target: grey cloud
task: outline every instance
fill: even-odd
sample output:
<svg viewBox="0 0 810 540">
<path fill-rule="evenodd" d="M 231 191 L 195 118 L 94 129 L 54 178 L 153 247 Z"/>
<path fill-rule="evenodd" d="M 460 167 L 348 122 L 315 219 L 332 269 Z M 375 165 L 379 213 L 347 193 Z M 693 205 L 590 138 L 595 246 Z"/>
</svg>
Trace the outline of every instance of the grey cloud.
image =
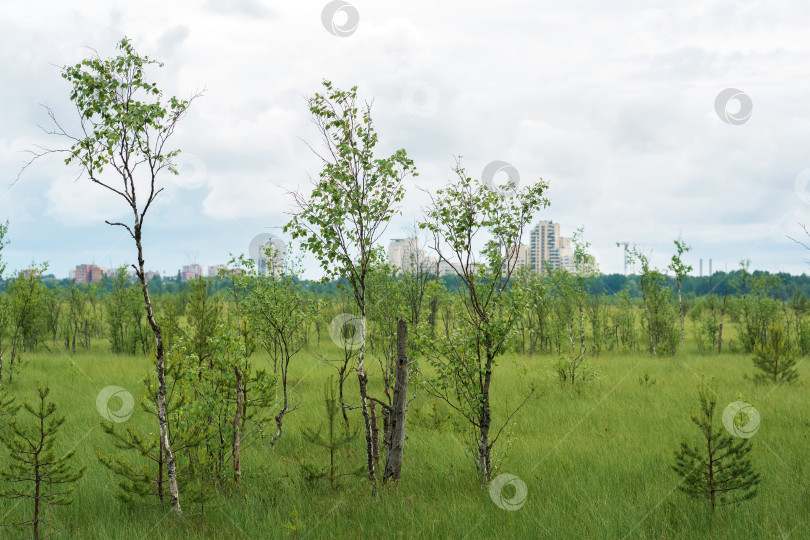
<svg viewBox="0 0 810 540">
<path fill-rule="evenodd" d="M 189 35 L 189 28 L 185 25 L 178 25 L 163 33 L 158 40 L 157 44 L 162 54 L 171 55 L 177 47 L 183 43 Z"/>
</svg>

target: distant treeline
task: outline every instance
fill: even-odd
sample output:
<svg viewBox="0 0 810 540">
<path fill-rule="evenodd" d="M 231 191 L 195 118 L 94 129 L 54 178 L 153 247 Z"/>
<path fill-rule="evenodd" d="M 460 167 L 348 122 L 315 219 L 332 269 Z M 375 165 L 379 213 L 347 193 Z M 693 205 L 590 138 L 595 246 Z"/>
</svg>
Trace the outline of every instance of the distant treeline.
<svg viewBox="0 0 810 540">
<path fill-rule="evenodd" d="M 717 271 L 711 276 L 685 276 L 682 285 L 683 296 L 704 296 L 708 294 L 723 295 L 728 287 L 728 296 L 738 296 L 750 291 L 741 291 L 728 284 L 736 279 L 740 283 L 744 283 L 741 270 L 730 272 Z M 601 274 L 591 279 L 588 289 L 590 294 L 605 294 L 611 296 L 623 290 L 629 290 L 631 297 L 640 298 L 641 292 L 638 287 L 639 275 Z M 787 300 L 797 293 L 810 297 L 810 276 L 804 274 L 796 276 L 786 273 L 771 274 L 764 271 L 752 271 L 749 276 L 757 277 L 775 275 L 780 278 L 780 285 L 770 290 L 768 295 L 776 299 Z M 346 280 L 335 280 L 324 283 L 316 281 L 303 281 L 303 286 L 310 291 L 326 295 L 337 295 L 339 285 L 347 286 Z M 464 286 L 459 276 L 444 276 L 439 279 L 447 290 L 456 294 Z M 676 291 L 676 282 L 674 277 L 666 276 L 666 284 L 671 290 Z"/>
<path fill-rule="evenodd" d="M 742 283 L 746 281 L 741 279 L 742 273 L 739 269 L 731 272 L 718 271 L 711 276 L 698 277 L 694 276 L 685 276 L 682 285 L 682 293 L 686 296 L 693 295 L 697 297 L 713 294 L 723 296 L 727 288 L 729 295 L 737 296 L 749 292 L 737 290 L 734 286 L 729 284 L 735 281 Z M 788 300 L 797 292 L 805 296 L 810 296 L 810 276 L 803 274 L 797 276 L 782 272 L 774 274 L 764 271 L 756 271 L 750 272 L 749 276 L 758 277 L 774 275 L 780 279 L 780 285 L 769 290 L 769 296 L 777 299 Z M 641 293 L 638 288 L 639 276 L 633 275 L 626 276 L 622 274 L 602 274 L 593 280 L 591 293 L 598 293 L 613 294 L 627 288 L 633 297 L 640 297 Z M 676 291 L 676 279 L 671 276 L 666 276 L 666 283 L 669 288 Z"/>
<path fill-rule="evenodd" d="M 728 289 L 729 296 L 737 296 L 748 291 L 740 291 L 729 285 L 736 277 L 738 282 L 742 282 L 740 269 L 730 272 L 717 271 L 711 276 L 685 276 L 682 285 L 682 293 L 686 296 L 698 297 L 713 293 L 722 296 Z M 589 283 L 589 293 L 613 295 L 621 290 L 628 290 L 633 298 L 642 297 L 638 287 L 639 275 L 601 274 Z M 810 298 L 810 276 L 805 274 L 793 275 L 782 272 L 774 274 L 758 270 L 750 273 L 754 277 L 774 275 L 780 277 L 780 285 L 770 290 L 768 295 L 776 299 L 787 300 L 797 293 Z M 150 292 L 175 294 L 187 290 L 190 284 L 179 276 L 170 278 L 155 277 L 149 282 Z M 349 286 L 345 280 L 333 280 L 325 282 L 314 280 L 300 280 L 302 287 L 307 291 L 326 296 L 335 296 L 339 294 L 340 288 Z M 439 279 L 447 290 L 455 293 L 464 286 L 458 276 L 444 276 Z M 52 275 L 47 275 L 42 278 L 48 288 L 70 288 L 71 279 L 57 279 Z M 211 290 L 214 294 L 227 286 L 227 280 L 214 278 L 211 284 Z M 97 286 L 101 293 L 112 292 L 112 280 L 105 277 Z M 674 277 L 666 276 L 666 283 L 671 290 L 676 290 L 676 282 Z M 6 291 L 8 280 L 0 280 L 0 292 Z"/>
</svg>

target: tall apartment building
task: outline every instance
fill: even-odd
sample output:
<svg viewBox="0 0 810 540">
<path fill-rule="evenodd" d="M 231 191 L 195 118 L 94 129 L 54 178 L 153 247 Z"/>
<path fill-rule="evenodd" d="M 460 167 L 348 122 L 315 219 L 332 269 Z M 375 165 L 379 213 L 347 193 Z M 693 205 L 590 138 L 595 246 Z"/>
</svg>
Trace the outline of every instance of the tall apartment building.
<svg viewBox="0 0 810 540">
<path fill-rule="evenodd" d="M 516 271 L 522 268 L 530 266 L 529 261 L 529 256 L 531 251 L 529 246 L 521 244 L 516 248 L 510 248 L 507 253 L 507 257 L 512 260 L 515 260 L 514 269 Z"/>
<path fill-rule="evenodd" d="M 415 238 L 408 238 L 404 239 L 392 239 L 389 244 L 388 253 L 388 257 L 389 263 L 397 268 L 401 271 L 408 270 L 413 271 L 417 264 L 424 264 L 428 263 L 427 258 L 422 250 L 418 247 L 418 240 Z"/>
<path fill-rule="evenodd" d="M 455 271 L 446 261 L 440 261 L 435 257 L 426 253 L 423 249 L 419 248 L 418 240 L 414 238 L 408 238 L 406 239 L 394 239 L 389 243 L 388 254 L 388 263 L 402 271 L 405 270 L 414 270 L 418 264 L 427 272 L 441 276 L 456 275 Z"/>
<path fill-rule="evenodd" d="M 559 242 L 558 253 L 559 267 L 564 268 L 572 272 L 576 271 L 576 267 L 574 257 L 574 248 L 572 238 L 564 237 L 560 237 Z"/>
<path fill-rule="evenodd" d="M 217 277 L 220 270 L 227 270 L 227 266 L 223 265 L 212 265 L 208 266 L 208 277 Z"/>
<path fill-rule="evenodd" d="M 186 281 L 202 277 L 202 270 L 201 265 L 197 264 L 190 265 L 184 265 L 182 268 L 181 274 L 183 281 Z"/>
<path fill-rule="evenodd" d="M 572 238 L 560 236 L 560 224 L 549 221 L 541 221 L 530 231 L 530 244 L 528 252 L 528 265 L 538 272 L 543 273 L 549 270 L 564 268 L 572 272 L 576 270 L 574 259 Z"/>
<path fill-rule="evenodd" d="M 93 264 L 82 264 L 69 271 L 69 279 L 73 280 L 77 283 L 97 283 L 101 282 L 104 276 L 108 271 L 104 268 L 99 267 Z"/>
</svg>

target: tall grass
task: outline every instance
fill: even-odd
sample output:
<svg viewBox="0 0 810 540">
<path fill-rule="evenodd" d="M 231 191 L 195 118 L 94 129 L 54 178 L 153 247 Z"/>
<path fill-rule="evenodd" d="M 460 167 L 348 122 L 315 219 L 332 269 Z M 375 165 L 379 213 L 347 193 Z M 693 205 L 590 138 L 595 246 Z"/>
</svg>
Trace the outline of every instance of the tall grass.
<svg viewBox="0 0 810 540">
<path fill-rule="evenodd" d="M 242 485 L 217 495 L 201 517 L 199 508 L 186 501 L 182 520 L 173 519 L 168 507 L 122 503 L 115 498 L 115 477 L 98 463 L 94 452 L 117 453 L 101 430 L 95 397 L 105 386 L 118 385 L 138 396 L 142 391 L 141 377 L 151 368 L 147 358 L 111 355 L 101 343 L 85 354 L 29 354 L 9 390 L 18 397 L 34 397 L 36 379 L 51 386 L 53 399 L 67 419 L 63 429 L 63 449 L 76 448 L 76 463 L 89 465 L 71 506 L 49 510 L 47 516 L 64 529 L 55 537 L 88 539 L 197 538 L 642 538 L 654 539 L 709 538 L 810 538 L 810 433 L 807 362 L 800 365 L 798 382 L 778 387 L 754 385 L 752 360 L 744 354 L 704 355 L 687 348 L 674 357 L 654 358 L 642 353 L 606 353 L 589 361 L 600 377 L 578 389 L 560 388 L 551 370 L 552 357 L 508 355 L 499 359 L 493 392 L 497 422 L 519 403 L 533 384 L 538 390 L 515 418 L 509 438 L 513 444 L 499 472 L 517 475 L 529 487 L 525 505 L 515 512 L 498 508 L 478 482 L 459 422 L 431 418 L 432 398 L 419 388 L 410 409 L 402 477 L 397 493 L 388 488 L 372 501 L 366 479 L 346 476 L 334 490 L 325 481 L 311 485 L 301 477 L 300 466 L 303 460 L 323 467 L 329 456 L 303 439 L 298 427 L 324 423 L 322 385 L 333 370 L 310 355 L 302 355 L 291 370 L 294 393 L 303 400 L 301 408 L 287 417 L 285 433 L 273 451 L 255 428 L 248 434 L 242 459 L 244 475 Z M 740 398 L 755 404 L 763 420 L 753 440 L 755 465 L 763 476 L 758 498 L 711 514 L 707 505 L 688 498 L 676 490 L 679 480 L 670 468 L 675 448 L 683 436 L 695 441 L 698 435 L 688 416 L 696 401 L 702 373 L 717 380 L 719 408 Z M 27 517 L 29 509 L 25 503 L 1 500 L 0 522 Z M 364 463 L 364 444 L 360 436 L 349 454 L 341 457 L 353 468 Z M 154 431 L 158 425 L 137 407 L 128 422 Z M 356 378 L 351 377 L 347 396 L 357 402 Z M 1 538 L 30 537 L 3 527 Z M 336 350 L 324 344 L 319 354 L 336 356 Z M 648 373 L 654 385 L 640 385 L 639 378 Z M 360 425 L 359 412 L 353 411 L 353 423 Z M 372 367 L 369 379 L 380 381 Z"/>
</svg>

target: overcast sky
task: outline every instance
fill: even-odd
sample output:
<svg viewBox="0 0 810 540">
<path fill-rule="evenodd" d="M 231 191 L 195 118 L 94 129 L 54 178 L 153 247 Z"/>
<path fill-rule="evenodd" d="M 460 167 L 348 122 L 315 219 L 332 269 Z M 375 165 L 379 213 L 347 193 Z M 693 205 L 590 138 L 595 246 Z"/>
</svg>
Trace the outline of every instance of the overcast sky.
<svg viewBox="0 0 810 540">
<path fill-rule="evenodd" d="M 435 189 L 451 179 L 455 155 L 475 177 L 494 159 L 513 164 L 524 186 L 541 178 L 549 183 L 550 206 L 535 218 L 560 222 L 564 236 L 583 226 L 604 273 L 622 272 L 622 251 L 615 242 L 637 241 L 659 267 L 667 265 L 674 239 L 680 236 L 694 248 L 687 259 L 698 273 L 698 258 L 713 259 L 715 270 L 734 269 L 741 258 L 750 258 L 755 269 L 805 273 L 810 253 L 787 237 L 804 238 L 800 223 L 810 224 L 810 45 L 810 7 L 803 2 L 587 0 L 562 2 L 354 1 L 324 26 L 324 1 L 223 0 L 111 2 L 4 2 L 0 22 L 0 220 L 9 219 L 11 245 L 2 252 L 11 270 L 46 260 L 56 277 L 65 277 L 74 265 L 93 262 L 108 267 L 134 262 L 134 243 L 121 229 L 103 224 L 105 219 L 127 218 L 124 205 L 55 158 L 38 162 L 12 185 L 26 157 L 22 151 L 36 144 L 57 144 L 38 128 L 49 120 L 40 104 L 50 105 L 68 127 L 76 122 L 58 66 L 88 57 L 94 48 L 103 57 L 114 55 L 116 41 L 128 35 L 138 51 L 166 63 L 153 77 L 169 95 L 187 96 L 205 89 L 174 136 L 186 159 L 179 178 L 165 177 L 167 188 L 145 225 L 146 268 L 174 275 L 182 264 L 223 264 L 231 253 L 246 253 L 252 237 L 266 231 L 280 235 L 292 202 L 285 191 L 308 186 L 321 167 L 304 142 L 319 143 L 304 100 L 327 78 L 340 87 L 358 86 L 362 98 L 372 100 L 382 154 L 404 147 L 416 163 L 420 176 L 409 180 L 402 216 L 392 221 L 383 241 L 401 236 L 420 215 L 425 196 L 416 187 Z M 729 87 L 742 94 L 717 111 L 716 97 Z M 319 277 L 318 265 L 308 259 L 306 277 Z"/>
</svg>

